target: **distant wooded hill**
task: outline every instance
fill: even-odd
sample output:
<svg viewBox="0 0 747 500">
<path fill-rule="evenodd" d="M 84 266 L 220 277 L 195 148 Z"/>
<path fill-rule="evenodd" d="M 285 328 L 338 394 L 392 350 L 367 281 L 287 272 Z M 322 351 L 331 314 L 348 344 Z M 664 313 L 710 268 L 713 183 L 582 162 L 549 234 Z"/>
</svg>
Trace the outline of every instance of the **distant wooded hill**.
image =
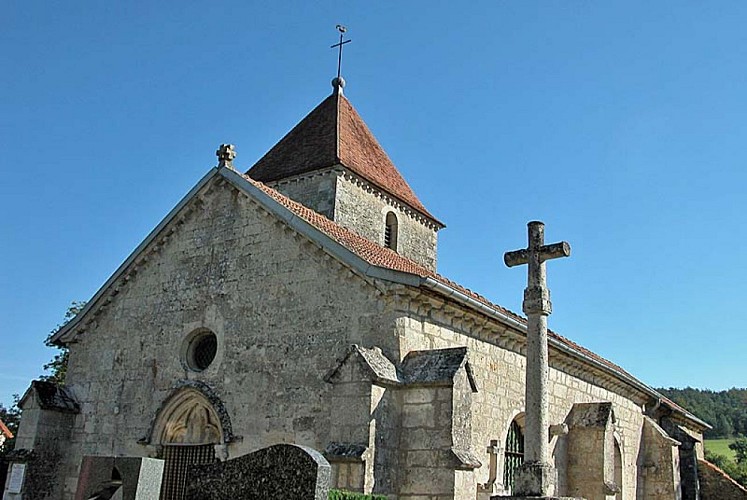
<svg viewBox="0 0 747 500">
<path fill-rule="evenodd" d="M 656 390 L 713 426 L 713 429 L 705 432 L 704 437 L 708 439 L 723 438 L 730 438 L 738 435 L 747 436 L 747 388 L 734 388 L 724 391 L 701 390 L 688 387 L 684 389 L 670 388 L 660 388 Z"/>
</svg>

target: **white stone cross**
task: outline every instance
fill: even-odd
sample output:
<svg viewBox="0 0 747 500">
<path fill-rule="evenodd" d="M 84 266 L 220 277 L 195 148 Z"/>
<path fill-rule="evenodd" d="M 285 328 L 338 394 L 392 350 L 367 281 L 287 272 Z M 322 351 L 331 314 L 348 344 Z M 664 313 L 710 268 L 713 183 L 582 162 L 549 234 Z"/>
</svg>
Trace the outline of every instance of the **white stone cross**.
<svg viewBox="0 0 747 500">
<path fill-rule="evenodd" d="M 219 148 L 215 151 L 219 161 L 219 167 L 224 167 L 233 168 L 232 160 L 237 156 L 234 145 L 230 144 L 221 144 Z"/>
<path fill-rule="evenodd" d="M 556 474 L 549 461 L 548 428 L 548 360 L 547 317 L 552 311 L 549 291 L 546 285 L 546 274 L 545 261 L 557 258 L 570 256 L 570 245 L 566 242 L 544 245 L 544 223 L 537 221 L 528 222 L 529 243 L 528 248 L 505 253 L 504 262 L 509 267 L 528 264 L 528 277 L 527 286 L 524 292 L 523 310 L 527 317 L 527 332 L 525 413 L 525 465 L 519 474 L 532 476 L 518 484 L 519 493 L 540 496 L 547 496 L 553 494 Z"/>
</svg>

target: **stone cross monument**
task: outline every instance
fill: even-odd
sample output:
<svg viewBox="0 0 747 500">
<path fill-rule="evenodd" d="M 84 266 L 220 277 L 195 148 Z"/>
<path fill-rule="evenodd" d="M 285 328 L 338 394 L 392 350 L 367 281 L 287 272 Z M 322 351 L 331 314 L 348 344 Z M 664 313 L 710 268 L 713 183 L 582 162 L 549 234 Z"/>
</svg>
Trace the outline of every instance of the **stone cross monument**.
<svg viewBox="0 0 747 500">
<path fill-rule="evenodd" d="M 548 434 L 549 430 L 548 413 L 548 357 L 547 318 L 551 313 L 550 293 L 546 285 L 546 260 L 570 256 L 570 245 L 566 242 L 544 245 L 544 223 L 537 221 L 528 222 L 529 243 L 528 248 L 505 253 L 504 262 L 509 267 L 528 264 L 528 277 L 527 286 L 524 292 L 523 310 L 527 317 L 526 384 L 525 400 L 526 412 L 524 465 L 517 472 L 513 495 L 521 497 L 545 498 L 554 496 L 558 473 L 549 461 Z"/>
<path fill-rule="evenodd" d="M 234 145 L 230 144 L 221 144 L 219 148 L 216 151 L 216 156 L 218 157 L 219 163 L 218 167 L 225 167 L 233 169 L 234 167 L 232 162 L 235 158 L 237 154 Z"/>
</svg>

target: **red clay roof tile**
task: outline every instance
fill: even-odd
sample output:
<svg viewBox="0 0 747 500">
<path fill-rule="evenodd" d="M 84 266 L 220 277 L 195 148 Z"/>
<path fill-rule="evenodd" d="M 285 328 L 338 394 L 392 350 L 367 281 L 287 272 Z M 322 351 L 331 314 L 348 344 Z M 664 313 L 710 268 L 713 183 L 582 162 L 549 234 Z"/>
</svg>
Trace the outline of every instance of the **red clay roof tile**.
<svg viewBox="0 0 747 500">
<path fill-rule="evenodd" d="M 9 429 L 3 422 L 4 421 L 0 420 L 0 434 L 2 434 L 8 439 L 12 439 L 14 436 L 12 432 Z"/>
<path fill-rule="evenodd" d="M 425 208 L 351 104 L 342 94 L 335 93 L 326 98 L 258 161 L 247 173 L 252 178 L 262 182 L 270 182 L 340 164 L 432 220 L 439 222 Z"/>
</svg>

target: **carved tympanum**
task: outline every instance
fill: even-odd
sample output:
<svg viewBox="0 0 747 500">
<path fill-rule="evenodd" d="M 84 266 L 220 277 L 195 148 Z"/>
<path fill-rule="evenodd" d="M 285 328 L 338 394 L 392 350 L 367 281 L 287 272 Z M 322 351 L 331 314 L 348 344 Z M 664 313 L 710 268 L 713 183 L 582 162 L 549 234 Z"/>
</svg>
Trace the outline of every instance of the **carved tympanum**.
<svg viewBox="0 0 747 500">
<path fill-rule="evenodd" d="M 222 442 L 222 431 L 218 416 L 210 403 L 200 392 L 192 389 L 185 389 L 173 397 L 163 409 L 159 415 L 154 434 L 160 444 L 179 444 L 186 445 L 213 444 Z"/>
</svg>

